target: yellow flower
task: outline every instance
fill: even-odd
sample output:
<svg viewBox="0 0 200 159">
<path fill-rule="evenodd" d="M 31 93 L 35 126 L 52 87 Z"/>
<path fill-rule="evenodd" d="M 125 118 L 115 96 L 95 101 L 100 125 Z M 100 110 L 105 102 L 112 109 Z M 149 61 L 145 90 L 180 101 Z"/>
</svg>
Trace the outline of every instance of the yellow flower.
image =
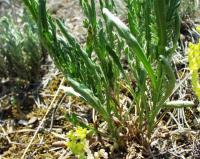
<svg viewBox="0 0 200 159">
<path fill-rule="evenodd" d="M 67 136 L 69 140 L 67 143 L 67 146 L 78 158 L 83 159 L 85 158 L 85 149 L 87 145 L 86 139 L 87 133 L 87 129 L 79 127 L 77 127 L 75 131 L 73 130 L 68 132 Z"/>
<path fill-rule="evenodd" d="M 189 68 L 191 72 L 192 76 L 192 86 L 194 91 L 198 97 L 200 101 L 200 74 L 199 76 L 200 70 L 200 40 L 198 44 L 194 44 L 190 43 L 189 46 L 189 52 L 188 56 L 189 64 Z M 199 33 L 200 31 L 200 26 L 199 28 Z M 198 28 L 197 29 L 198 31 Z"/>
<path fill-rule="evenodd" d="M 77 136 L 81 139 L 85 139 L 87 134 L 87 129 L 79 127 L 75 130 L 77 131 L 75 132 Z"/>
</svg>

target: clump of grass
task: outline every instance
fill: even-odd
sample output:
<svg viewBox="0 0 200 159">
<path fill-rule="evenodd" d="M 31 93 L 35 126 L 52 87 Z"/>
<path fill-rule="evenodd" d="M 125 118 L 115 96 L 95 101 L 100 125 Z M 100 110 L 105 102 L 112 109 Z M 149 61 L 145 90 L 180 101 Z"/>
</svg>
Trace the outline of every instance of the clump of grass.
<svg viewBox="0 0 200 159">
<path fill-rule="evenodd" d="M 17 24 L 11 17 L 7 16 L 1 17 L 0 22 L 0 73 L 0 77 L 7 78 L 17 78 L 33 82 L 38 80 L 40 72 L 40 68 L 42 56 L 41 48 L 39 43 L 38 42 L 39 40 L 37 32 L 36 26 L 33 22 L 32 18 L 25 12 L 23 17 L 17 17 L 19 18 L 21 22 Z"/>
<path fill-rule="evenodd" d="M 72 35 L 68 31 L 61 21 L 52 19 L 46 10 L 45 0 L 24 0 L 25 3 L 38 25 L 40 39 L 42 43 L 48 51 L 57 66 L 64 74 L 68 82 L 79 95 L 85 101 L 97 112 L 102 121 L 106 121 L 108 129 L 108 133 L 100 133 L 101 135 L 110 137 L 116 147 L 124 146 L 126 141 L 134 139 L 146 148 L 148 148 L 154 129 L 162 118 L 170 105 L 168 101 L 173 91 L 176 81 L 171 62 L 171 58 L 177 46 L 177 42 L 179 38 L 180 24 L 178 9 L 181 0 L 148 0 L 144 1 L 136 0 L 126 0 L 127 12 L 127 24 L 125 24 L 116 16 L 117 10 L 113 0 L 99 0 L 101 15 L 97 16 L 96 0 L 80 0 L 80 3 L 87 18 L 83 22 L 88 31 L 85 47 L 82 47 Z M 121 105 L 122 89 L 126 91 L 133 100 L 130 104 L 125 106 Z M 180 108 L 182 103 L 178 102 Z M 177 107 L 173 103 L 173 108 Z M 74 115 L 73 119 L 78 119 Z M 56 33 L 59 30 L 61 34 Z"/>
</svg>

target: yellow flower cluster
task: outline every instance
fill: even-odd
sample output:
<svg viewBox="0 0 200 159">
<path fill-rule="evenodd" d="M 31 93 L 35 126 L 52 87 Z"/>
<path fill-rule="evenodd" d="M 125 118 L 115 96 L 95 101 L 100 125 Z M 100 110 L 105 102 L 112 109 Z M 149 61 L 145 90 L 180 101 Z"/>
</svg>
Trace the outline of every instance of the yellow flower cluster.
<svg viewBox="0 0 200 159">
<path fill-rule="evenodd" d="M 77 127 L 76 130 L 71 130 L 67 135 L 67 136 L 69 139 L 68 143 L 67 141 L 67 146 L 72 152 L 74 154 L 80 159 L 84 159 L 86 158 L 85 154 L 85 150 L 87 146 L 86 138 L 87 134 L 87 129 L 79 127 Z"/>
<path fill-rule="evenodd" d="M 190 43 L 189 46 L 189 52 L 188 56 L 189 64 L 189 68 L 191 72 L 192 76 L 192 86 L 194 91 L 198 97 L 200 101 L 200 40 L 198 44 L 194 44 Z M 200 32 L 200 25 L 198 28 L 197 26 L 197 31 Z"/>
</svg>

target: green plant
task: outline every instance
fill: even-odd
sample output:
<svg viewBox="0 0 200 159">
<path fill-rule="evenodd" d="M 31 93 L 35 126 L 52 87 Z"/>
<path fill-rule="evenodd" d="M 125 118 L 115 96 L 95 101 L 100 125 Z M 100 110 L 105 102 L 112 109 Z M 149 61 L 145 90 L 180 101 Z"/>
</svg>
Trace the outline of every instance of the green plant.
<svg viewBox="0 0 200 159">
<path fill-rule="evenodd" d="M 136 139 L 141 144 L 147 148 L 150 141 L 152 132 L 164 114 L 160 114 L 162 109 L 167 110 L 169 104 L 167 101 L 173 91 L 176 81 L 174 73 L 170 64 L 172 55 L 176 48 L 179 36 L 180 22 L 178 11 L 180 0 L 126 0 L 128 15 L 128 25 L 124 24 L 119 18 L 114 15 L 117 11 L 113 0 L 99 0 L 101 15 L 97 17 L 96 4 L 95 0 L 80 0 L 80 3 L 87 18 L 84 21 L 84 26 L 89 31 L 84 49 L 68 31 L 61 21 L 57 19 L 53 20 L 46 10 L 45 0 L 24 0 L 24 2 L 29 9 L 32 15 L 38 24 L 40 39 L 42 43 L 48 51 L 57 66 L 64 74 L 68 82 L 79 95 L 98 112 L 101 119 L 106 121 L 108 125 L 108 133 L 100 135 L 109 136 L 116 146 L 123 146 L 127 140 Z M 121 93 L 123 89 L 133 99 L 130 105 L 122 106 L 120 100 L 125 95 Z M 124 133 L 127 127 L 128 132 Z M 123 68 L 128 66 L 128 70 Z M 59 30 L 61 34 L 56 33 Z"/>
<path fill-rule="evenodd" d="M 40 67 L 42 56 L 40 46 L 38 43 L 38 38 L 36 26 L 33 22 L 32 18 L 28 17 L 27 13 L 25 11 L 24 16 L 25 17 L 20 17 L 20 21 L 21 20 L 20 24 L 16 24 L 16 22 L 9 17 L 2 17 L 0 20 L 0 73 L 0 77 L 9 78 L 17 78 L 30 81 L 34 81 L 38 80 Z M 19 27 L 22 26 L 24 27 Z"/>
</svg>

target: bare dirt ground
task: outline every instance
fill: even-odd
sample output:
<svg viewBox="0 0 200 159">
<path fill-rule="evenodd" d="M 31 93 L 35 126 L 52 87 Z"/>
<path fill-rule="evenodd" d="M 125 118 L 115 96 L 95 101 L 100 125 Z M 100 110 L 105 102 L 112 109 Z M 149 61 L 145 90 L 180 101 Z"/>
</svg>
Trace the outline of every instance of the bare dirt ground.
<svg viewBox="0 0 200 159">
<path fill-rule="evenodd" d="M 0 85 L 0 158 L 5 159 L 21 158 L 26 151 L 26 158 L 45 159 L 43 158 L 53 159 L 57 158 L 61 159 L 70 158 L 74 158 L 65 145 L 67 140 L 66 133 L 74 127 L 67 121 L 65 115 L 71 111 L 77 112 L 83 120 L 91 118 L 91 110 L 81 101 L 76 98 L 66 97 L 62 90 L 60 89 L 59 85 L 65 85 L 62 74 L 56 69 L 50 60 L 44 66 L 47 72 L 42 78 L 40 84 L 32 89 L 27 89 L 26 85 L 21 90 L 22 97 L 19 100 L 18 105 L 12 106 L 12 98 L 13 92 L 10 91 L 14 84 L 8 82 L 6 86 L 5 83 Z M 200 149 L 199 114 L 195 107 L 194 109 L 177 109 L 166 115 L 166 117 L 155 131 L 151 145 L 152 149 L 152 155 L 150 158 L 162 159 L 163 158 L 170 159 L 183 158 L 200 158 Z M 73 34 L 77 37 L 79 41 L 83 42 L 86 32 L 82 26 L 83 15 L 81 9 L 78 4 L 78 0 L 49 0 L 48 4 L 49 12 L 65 21 L 66 25 Z M 190 79 L 189 79 L 186 59 L 185 47 L 183 48 L 179 47 L 179 51 L 174 58 L 174 65 L 176 66 L 178 79 L 183 82 L 182 87 L 178 88 L 173 98 L 180 98 L 192 100 L 195 100 L 191 92 Z M 96 139 L 91 139 L 91 148 L 92 152 L 99 151 L 102 147 L 109 155 L 109 158 L 118 159 L 124 158 L 128 159 L 141 158 L 141 147 L 133 142 L 135 141 L 130 141 L 126 150 L 115 152 L 113 156 L 109 154 L 111 145 L 109 142 L 105 141 L 101 143 Z M 6 12 L 20 10 L 21 6 L 17 5 L 12 7 L 8 4 L 4 4 L 0 1 L 1 10 L 0 14 L 2 15 Z M 176 120 L 181 120 L 182 124 L 179 128 Z M 183 33 L 184 40 L 189 37 Z M 32 143 L 30 147 L 28 146 L 32 139 Z"/>
</svg>

